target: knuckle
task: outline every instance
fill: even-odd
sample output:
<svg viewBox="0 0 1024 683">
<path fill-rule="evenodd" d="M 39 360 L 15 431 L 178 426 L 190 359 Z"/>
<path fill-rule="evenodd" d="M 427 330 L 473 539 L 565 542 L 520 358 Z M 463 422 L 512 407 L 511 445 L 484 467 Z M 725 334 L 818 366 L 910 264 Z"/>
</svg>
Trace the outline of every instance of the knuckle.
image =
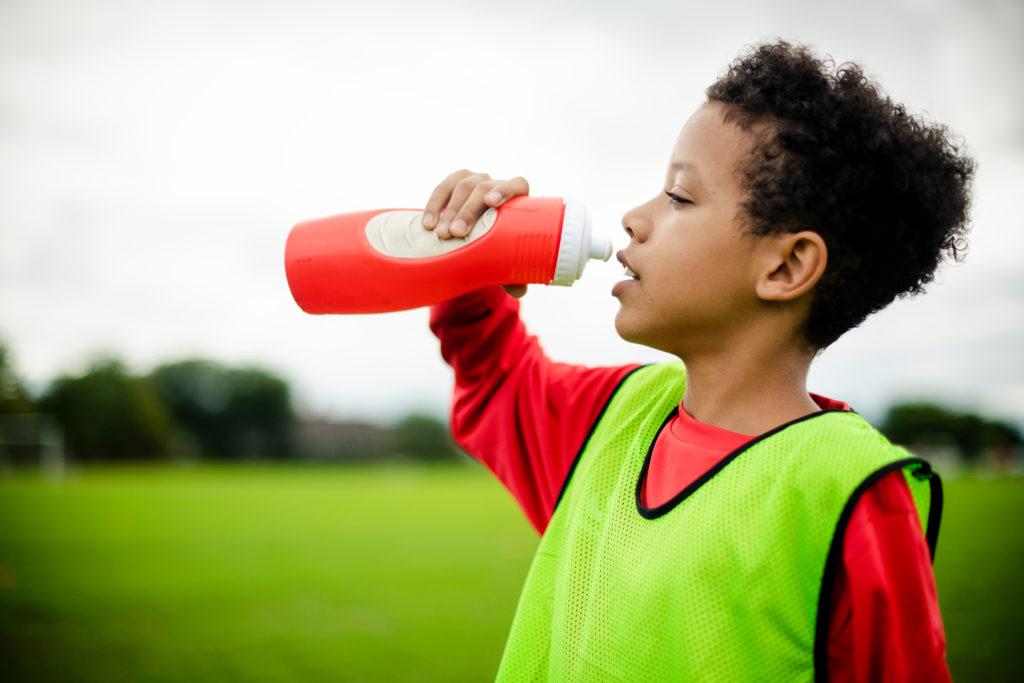
<svg viewBox="0 0 1024 683">
<path fill-rule="evenodd" d="M 463 169 L 450 174 L 438 186 L 437 191 L 441 192 L 444 191 L 450 192 L 453 188 L 457 187 L 464 178 L 471 174 L 468 170 Z"/>
<path fill-rule="evenodd" d="M 464 191 L 471 191 L 479 185 L 486 177 L 479 174 L 472 174 L 465 177 L 458 181 L 457 188 Z"/>
<path fill-rule="evenodd" d="M 474 188 L 472 195 L 474 199 L 481 202 L 484 195 L 500 184 L 492 180 L 481 183 Z"/>
</svg>

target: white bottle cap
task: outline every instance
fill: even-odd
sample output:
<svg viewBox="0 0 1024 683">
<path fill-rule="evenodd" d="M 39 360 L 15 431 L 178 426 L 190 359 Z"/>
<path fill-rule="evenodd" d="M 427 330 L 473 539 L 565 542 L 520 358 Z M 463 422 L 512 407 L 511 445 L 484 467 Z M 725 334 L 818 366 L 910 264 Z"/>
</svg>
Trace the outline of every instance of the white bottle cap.
<svg viewBox="0 0 1024 683">
<path fill-rule="evenodd" d="M 578 202 L 566 201 L 555 273 L 551 284 L 569 286 L 580 277 L 588 260 L 593 259 L 608 260 L 612 252 L 612 243 L 608 238 L 592 237 L 590 215 L 586 206 Z"/>
</svg>

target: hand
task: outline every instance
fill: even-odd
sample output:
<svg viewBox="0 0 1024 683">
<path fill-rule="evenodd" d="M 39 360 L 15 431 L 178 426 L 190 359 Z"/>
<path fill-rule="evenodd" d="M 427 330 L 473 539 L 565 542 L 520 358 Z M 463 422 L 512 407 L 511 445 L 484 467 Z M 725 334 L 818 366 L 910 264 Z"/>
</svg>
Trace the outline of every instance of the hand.
<svg viewBox="0 0 1024 683">
<path fill-rule="evenodd" d="M 436 229 L 439 238 L 444 239 L 467 236 L 475 223 L 488 208 L 497 208 L 513 197 L 530 194 L 528 182 L 522 176 L 507 180 L 495 180 L 486 174 L 460 170 L 450 175 L 435 188 L 426 206 L 423 216 L 423 226 L 427 229 Z"/>
<path fill-rule="evenodd" d="M 529 195 L 529 184 L 523 177 L 516 177 L 509 180 L 496 180 L 484 173 L 473 173 L 464 169 L 451 174 L 435 188 L 428 201 L 422 219 L 423 228 L 435 230 L 439 238 L 464 237 L 470 233 L 472 227 L 488 208 L 497 208 L 513 197 Z M 519 299 L 526 291 L 526 285 L 508 285 L 503 288 L 511 295 Z"/>
</svg>

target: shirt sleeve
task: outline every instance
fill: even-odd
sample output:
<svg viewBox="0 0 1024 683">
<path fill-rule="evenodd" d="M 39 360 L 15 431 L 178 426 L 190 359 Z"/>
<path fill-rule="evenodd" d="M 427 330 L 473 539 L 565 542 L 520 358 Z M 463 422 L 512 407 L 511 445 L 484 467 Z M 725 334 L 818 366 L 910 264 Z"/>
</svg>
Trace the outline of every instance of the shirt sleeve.
<svg viewBox="0 0 1024 683">
<path fill-rule="evenodd" d="M 635 366 L 593 368 L 550 361 L 535 337 L 528 334 L 519 316 L 519 302 L 497 287 L 475 292 L 431 308 L 431 329 L 440 340 L 442 357 L 454 368 L 455 381 L 451 409 L 451 430 L 456 443 L 491 469 L 515 498 L 534 527 L 541 533 L 546 527 L 566 477 L 593 424 L 619 383 Z"/>
<path fill-rule="evenodd" d="M 828 644 L 828 667 L 830 680 L 841 683 L 950 681 L 950 676 L 945 659 L 946 643 L 930 556 L 912 496 L 901 470 L 886 475 L 868 489 L 856 504 L 844 538 L 843 559 L 835 580 Z"/>
</svg>

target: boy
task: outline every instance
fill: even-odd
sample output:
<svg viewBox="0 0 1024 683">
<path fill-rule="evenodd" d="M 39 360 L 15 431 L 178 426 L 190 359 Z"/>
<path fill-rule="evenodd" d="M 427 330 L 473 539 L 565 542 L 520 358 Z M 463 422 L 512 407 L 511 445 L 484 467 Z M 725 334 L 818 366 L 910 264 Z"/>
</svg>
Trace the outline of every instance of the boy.
<svg viewBox="0 0 1024 683">
<path fill-rule="evenodd" d="M 891 445 L 843 402 L 807 393 L 806 376 L 813 357 L 839 336 L 900 295 L 921 291 L 945 253 L 957 258 L 964 245 L 973 165 L 939 127 L 924 125 L 886 98 L 851 64 L 834 71 L 804 48 L 781 42 L 752 49 L 706 91 L 708 101 L 687 121 L 675 145 L 662 191 L 622 218 L 631 243 L 617 255 L 628 276 L 611 290 L 621 305 L 614 324 L 622 338 L 675 354 L 682 362 L 618 368 L 586 368 L 549 361 L 518 320 L 518 302 L 497 289 L 477 292 L 433 308 L 430 323 L 456 376 L 451 427 L 458 443 L 496 472 L 543 536 L 519 604 L 497 678 L 505 680 L 947 680 L 944 636 L 931 567 L 941 505 L 939 482 L 926 463 Z M 499 181 L 464 171 L 453 174 L 435 190 L 425 209 L 424 226 L 446 237 L 464 235 L 482 211 L 529 191 L 524 178 Z M 522 297 L 525 286 L 509 286 L 507 293 Z"/>
</svg>

